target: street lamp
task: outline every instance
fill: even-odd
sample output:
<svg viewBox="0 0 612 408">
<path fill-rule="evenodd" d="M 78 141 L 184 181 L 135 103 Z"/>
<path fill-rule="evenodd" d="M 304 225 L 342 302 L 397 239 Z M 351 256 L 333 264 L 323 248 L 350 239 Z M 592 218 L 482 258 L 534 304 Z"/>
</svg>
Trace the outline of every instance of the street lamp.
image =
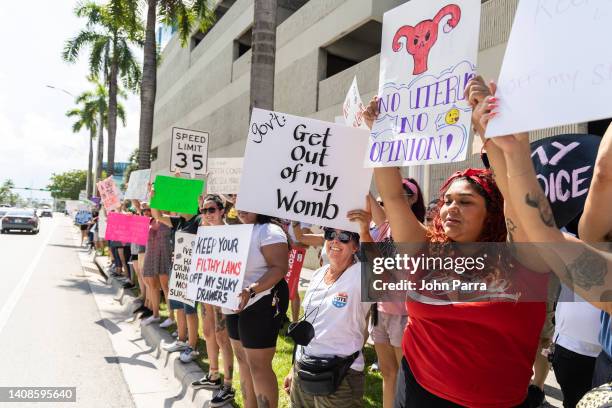
<svg viewBox="0 0 612 408">
<path fill-rule="evenodd" d="M 48 88 L 53 89 L 58 91 L 63 92 L 75 98 L 75 95 L 68 91 L 62 88 L 60 88 L 50 85 L 44 85 Z"/>
</svg>

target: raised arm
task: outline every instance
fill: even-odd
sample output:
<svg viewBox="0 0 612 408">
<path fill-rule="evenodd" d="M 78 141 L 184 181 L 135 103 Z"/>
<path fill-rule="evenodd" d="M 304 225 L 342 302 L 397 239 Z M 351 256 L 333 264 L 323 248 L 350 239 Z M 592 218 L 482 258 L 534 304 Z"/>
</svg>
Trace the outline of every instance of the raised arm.
<svg viewBox="0 0 612 408">
<path fill-rule="evenodd" d="M 612 123 L 608 128 L 601 142 L 594 168 L 593 176 L 583 212 L 579 224 L 579 236 L 583 241 L 591 243 L 604 242 L 612 240 L 612 218 L 609 207 L 601 204 L 612 202 Z"/>
<path fill-rule="evenodd" d="M 384 209 L 369 192 L 368 198 L 371 211 L 372 220 L 377 227 L 386 222 L 387 221 L 386 216 Z"/>
<path fill-rule="evenodd" d="M 612 301 L 612 255 L 598 250 L 575 238 L 563 234 L 556 226 L 550 205 L 537 180 L 535 171 L 531 160 L 529 144 L 523 138 L 514 136 L 504 136 L 491 139 L 503 150 L 506 159 L 510 193 L 517 208 L 517 214 L 530 242 L 538 246 L 541 255 L 561 281 L 592 304 L 608 313 L 612 312 L 612 303 L 599 303 Z"/>
<path fill-rule="evenodd" d="M 296 237 L 297 241 L 305 245 L 312 246 L 322 246 L 324 243 L 324 239 L 323 234 L 305 233 L 298 223 L 292 223 L 290 227 L 293 228 L 293 231 Z"/>
<path fill-rule="evenodd" d="M 426 236 L 426 228 L 415 216 L 408 202 L 404 196 L 405 192 L 402 186 L 402 179 L 399 168 L 391 167 L 375 168 L 374 171 L 376 186 L 383 200 L 385 207 L 385 213 L 390 224 L 393 238 L 396 242 L 409 243 L 414 243 L 425 242 Z M 378 115 L 378 98 L 374 97 L 363 114 L 366 124 L 371 129 L 374 121 Z"/>
</svg>

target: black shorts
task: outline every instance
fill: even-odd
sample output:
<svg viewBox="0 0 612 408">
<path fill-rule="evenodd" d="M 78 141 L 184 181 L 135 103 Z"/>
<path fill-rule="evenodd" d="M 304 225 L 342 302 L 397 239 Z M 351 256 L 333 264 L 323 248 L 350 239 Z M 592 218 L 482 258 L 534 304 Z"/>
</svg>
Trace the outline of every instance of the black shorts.
<svg viewBox="0 0 612 408">
<path fill-rule="evenodd" d="M 263 297 L 253 304 L 238 314 L 231 314 L 226 316 L 227 328 L 229 337 L 234 340 L 240 340 L 243 347 L 253 349 L 262 349 L 276 347 L 277 338 L 280 330 L 286 318 L 286 312 L 288 308 L 289 298 L 289 292 L 286 280 L 282 279 L 273 289 L 271 293 Z M 279 300 L 276 306 L 272 305 L 273 299 L 275 292 Z"/>
<path fill-rule="evenodd" d="M 87 225 L 89 224 L 81 224 L 80 226 L 80 230 L 83 231 L 87 231 L 89 226 Z"/>
</svg>

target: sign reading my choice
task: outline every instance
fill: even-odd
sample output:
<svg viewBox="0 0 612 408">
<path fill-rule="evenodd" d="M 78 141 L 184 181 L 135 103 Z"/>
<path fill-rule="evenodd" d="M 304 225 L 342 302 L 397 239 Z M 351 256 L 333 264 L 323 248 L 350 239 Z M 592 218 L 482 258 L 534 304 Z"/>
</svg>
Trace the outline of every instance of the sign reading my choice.
<svg viewBox="0 0 612 408">
<path fill-rule="evenodd" d="M 399 166 L 457 162 L 466 160 L 471 123 L 471 110 L 463 94 L 467 83 L 475 74 L 478 49 L 481 2 L 472 0 L 412 0 L 385 13 L 383 19 L 379 89 L 380 100 L 379 104 L 380 114 L 372 129 L 370 144 L 365 157 L 365 165 L 369 167 Z"/>
<path fill-rule="evenodd" d="M 358 231 L 358 225 L 345 218 L 348 211 L 363 208 L 371 184 L 372 170 L 363 167 L 363 154 L 368 144 L 368 131 L 327 122 L 259 109 L 253 109 L 244 161 L 244 165 L 236 209 L 346 230 Z"/>
<path fill-rule="evenodd" d="M 240 304 L 238 296 L 242 289 L 247 260 L 253 228 L 253 224 L 243 225 L 203 226 L 199 228 L 192 255 L 187 290 L 187 298 L 192 300 L 226 308 L 236 310 Z"/>
<path fill-rule="evenodd" d="M 158 175 L 155 180 L 154 185 L 154 193 L 151 199 L 150 206 L 156 209 L 187 214 L 197 214 L 198 210 L 198 197 L 203 192 L 205 184 L 204 180 L 194 179 L 188 179 Z"/>
<path fill-rule="evenodd" d="M 183 129 L 175 127 L 172 130 L 172 138 L 170 172 L 174 172 L 178 170 L 182 173 L 204 176 L 207 171 L 208 143 L 209 134 L 205 132 Z"/>
</svg>

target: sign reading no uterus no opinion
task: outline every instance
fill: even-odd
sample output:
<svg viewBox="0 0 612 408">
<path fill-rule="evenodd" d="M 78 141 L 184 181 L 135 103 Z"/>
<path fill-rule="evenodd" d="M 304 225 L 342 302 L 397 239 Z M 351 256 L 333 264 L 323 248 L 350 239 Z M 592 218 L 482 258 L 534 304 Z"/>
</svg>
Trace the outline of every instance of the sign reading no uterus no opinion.
<svg viewBox="0 0 612 408">
<path fill-rule="evenodd" d="M 182 173 L 204 176 L 207 171 L 207 162 L 209 133 L 175 127 L 172 130 L 172 139 L 171 154 L 170 171 L 174 172 L 178 170 Z"/>
</svg>

